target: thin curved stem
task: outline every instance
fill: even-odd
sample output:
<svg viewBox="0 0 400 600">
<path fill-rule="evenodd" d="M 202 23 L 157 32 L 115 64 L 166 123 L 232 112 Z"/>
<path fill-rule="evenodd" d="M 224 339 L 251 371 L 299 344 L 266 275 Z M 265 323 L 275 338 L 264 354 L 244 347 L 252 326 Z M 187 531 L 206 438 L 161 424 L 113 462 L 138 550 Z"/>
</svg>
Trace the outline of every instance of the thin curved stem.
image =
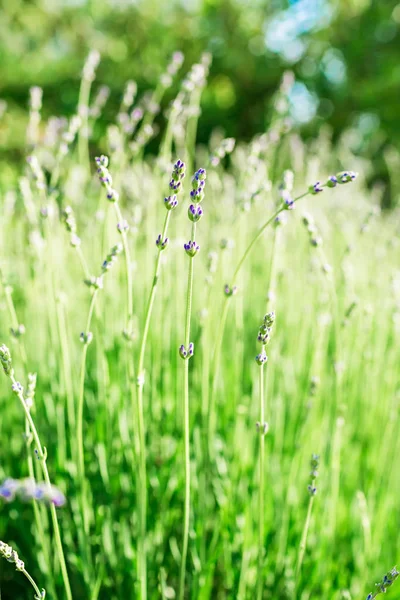
<svg viewBox="0 0 400 600">
<path fill-rule="evenodd" d="M 33 587 L 38 599 L 42 596 L 40 591 L 37 585 L 33 579 L 28 572 L 24 569 L 21 571 L 31 584 L 32 586 Z"/>
</svg>

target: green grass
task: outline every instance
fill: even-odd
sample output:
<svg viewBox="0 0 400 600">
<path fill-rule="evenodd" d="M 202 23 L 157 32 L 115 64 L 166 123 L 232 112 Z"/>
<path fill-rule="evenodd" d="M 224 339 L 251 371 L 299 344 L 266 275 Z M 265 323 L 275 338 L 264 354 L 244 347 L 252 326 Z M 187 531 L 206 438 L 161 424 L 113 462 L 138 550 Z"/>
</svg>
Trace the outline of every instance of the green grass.
<svg viewBox="0 0 400 600">
<path fill-rule="evenodd" d="M 185 576 L 185 599 L 364 599 L 382 574 L 397 560 L 400 479 L 398 461 L 400 327 L 399 248 L 398 215 L 369 216 L 379 197 L 366 191 L 362 164 L 343 146 L 339 152 L 330 147 L 324 136 L 304 146 L 290 130 L 273 143 L 261 138 L 248 146 L 239 144 L 226 165 L 210 166 L 210 149 L 198 148 L 194 167 L 207 167 L 203 217 L 195 237 L 202 249 L 195 258 L 190 337 L 196 350 L 187 365 L 189 382 L 190 498 L 189 542 Z M 16 379 L 26 386 L 28 371 L 39 374 L 32 416 L 45 449 L 50 480 L 64 491 L 68 503 L 57 511 L 73 599 L 178 598 L 184 530 L 185 478 L 184 407 L 184 367 L 177 348 L 185 341 L 187 278 L 190 259 L 182 249 L 190 231 L 187 217 L 191 172 L 187 173 L 178 208 L 170 214 L 167 249 L 161 254 L 159 277 L 144 355 L 145 382 L 142 389 L 144 436 L 142 432 L 136 377 L 143 332 L 158 254 L 155 241 L 163 226 L 171 167 L 168 161 L 171 139 L 162 157 L 143 159 L 140 151 L 133 159 L 126 143 L 114 150 L 102 139 L 100 148 L 110 154 L 110 171 L 120 195 L 119 208 L 131 226 L 127 236 L 133 295 L 131 308 L 125 257 L 121 254 L 98 292 L 91 322 L 92 344 L 82 345 L 91 299 L 82 262 L 82 255 L 91 275 L 99 276 L 104 258 L 121 237 L 115 225 L 121 220 L 98 183 L 91 146 L 91 177 L 73 142 L 61 166 L 57 194 L 37 188 L 28 168 L 19 189 L 2 192 L 0 218 L 0 255 L 2 275 L 0 290 L 0 341 L 11 349 Z M 51 600 L 67 598 L 61 574 L 51 517 L 42 505 L 0 502 L 0 539 L 16 548 L 30 575 Z M 27 477 L 24 413 L 5 376 L 0 380 L 0 479 Z M 299 200 L 295 210 L 285 212 L 289 222 L 278 230 L 267 226 L 233 281 L 234 272 L 253 237 L 279 206 L 278 186 L 287 167 L 294 169 L 294 195 L 302 195 L 312 183 L 346 167 L 361 172 L 357 181 Z M 1 598 L 33 598 L 28 582 L 4 560 L 0 561 Z M 256 361 L 258 328 L 267 309 L 277 312 L 263 379 Z M 191 142 L 177 132 L 173 156 L 193 160 L 196 119 L 180 114 L 182 130 L 189 124 Z M 260 380 L 269 430 L 264 440 L 264 496 L 259 504 Z M 82 253 L 71 246 L 60 210 L 69 205 L 73 207 Z M 310 460 L 312 453 L 320 454 L 318 491 L 309 508 Z M 315 249 L 302 222 L 302 211 L 312 214 L 324 243 Z M 47 174 L 56 166 L 41 143 L 34 151 Z M 82 388 L 84 464 L 80 466 L 78 402 Z M 28 449 L 38 480 L 42 480 L 34 442 Z M 15 340 L 9 331 L 23 322 L 26 334 Z M 224 285 L 238 285 L 238 293 L 226 299 Z M 123 333 L 129 319 L 135 334 L 130 342 Z M 259 533 L 263 540 L 263 561 L 259 565 Z M 45 204 L 49 208 L 46 219 L 39 213 Z M 198 102 L 197 91 L 184 102 Z M 264 523 L 260 528 L 260 507 L 264 506 Z M 329 274 L 321 268 L 327 262 L 333 267 Z M 281 133 L 279 115 L 273 125 Z"/>
</svg>

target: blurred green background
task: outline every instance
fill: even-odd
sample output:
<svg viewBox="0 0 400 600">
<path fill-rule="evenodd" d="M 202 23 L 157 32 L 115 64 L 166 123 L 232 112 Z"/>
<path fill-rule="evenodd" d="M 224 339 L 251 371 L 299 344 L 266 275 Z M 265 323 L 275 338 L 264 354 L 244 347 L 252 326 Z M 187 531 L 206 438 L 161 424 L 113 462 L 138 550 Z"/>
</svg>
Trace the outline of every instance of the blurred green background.
<svg viewBox="0 0 400 600">
<path fill-rule="evenodd" d="M 187 0 L 180 1 L 140 0 L 13 0 L 1 3 L 0 34 L 0 112 L 4 113 L 0 122 L 0 163 L 20 160 L 24 155 L 29 87 L 36 84 L 44 89 L 43 116 L 60 115 L 69 116 L 76 111 L 82 67 L 90 49 L 98 49 L 102 57 L 93 91 L 103 84 L 109 85 L 111 93 L 102 118 L 102 125 L 115 120 L 125 82 L 134 78 L 141 93 L 153 88 L 165 69 L 173 52 L 180 49 L 185 56 L 182 74 L 208 50 L 213 56 L 208 85 L 203 96 L 198 140 L 205 143 L 214 129 L 219 128 L 228 136 L 245 141 L 268 127 L 270 100 L 285 70 L 292 70 L 297 78 L 291 93 L 291 114 L 304 138 L 316 135 L 323 124 L 329 124 L 335 141 L 346 131 L 351 150 L 373 161 L 368 183 L 385 185 L 384 202 L 387 206 L 397 202 L 397 183 L 390 176 L 390 170 L 399 170 L 400 121 L 398 115 L 400 80 L 400 3 L 390 0 Z M 179 86 L 179 75 L 163 101 L 163 110 L 175 96 Z M 158 143 L 156 137 L 150 150 Z"/>
</svg>

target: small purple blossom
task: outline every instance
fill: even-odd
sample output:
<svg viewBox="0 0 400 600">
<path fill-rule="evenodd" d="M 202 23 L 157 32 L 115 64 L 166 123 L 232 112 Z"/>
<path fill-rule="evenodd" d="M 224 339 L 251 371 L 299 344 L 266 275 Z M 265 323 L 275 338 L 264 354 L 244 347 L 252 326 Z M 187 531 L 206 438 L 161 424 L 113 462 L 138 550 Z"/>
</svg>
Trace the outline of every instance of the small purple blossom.
<svg viewBox="0 0 400 600">
<path fill-rule="evenodd" d="M 177 196 L 176 195 L 172 195 L 164 198 L 164 204 L 167 210 L 171 210 L 175 209 L 178 204 Z"/>
<path fill-rule="evenodd" d="M 329 177 L 326 183 L 327 187 L 332 188 L 337 186 L 338 182 L 337 176 L 333 175 Z"/>
<path fill-rule="evenodd" d="M 181 187 L 181 181 L 176 181 L 173 179 L 172 178 L 169 184 L 169 188 L 175 193 L 177 193 L 180 191 Z"/>
<path fill-rule="evenodd" d="M 281 196 L 284 203 L 284 206 L 286 210 L 290 210 L 294 209 L 294 201 L 290 193 L 287 189 L 285 189 L 281 191 Z"/>
<path fill-rule="evenodd" d="M 196 206 L 192 204 L 191 204 L 188 209 L 188 216 L 191 222 L 198 222 L 201 218 L 203 214 L 203 210 L 200 206 Z"/>
<path fill-rule="evenodd" d="M 255 359 L 258 365 L 261 366 L 265 364 L 267 362 L 268 358 L 264 351 L 264 350 L 256 356 Z"/>
<path fill-rule="evenodd" d="M 121 233 L 129 231 L 129 225 L 127 221 L 125 219 L 117 224 L 117 229 L 119 233 Z"/>
<path fill-rule="evenodd" d="M 200 250 L 200 246 L 194 241 L 188 241 L 190 242 L 184 244 L 184 248 L 186 252 L 189 256 L 193 258 L 199 251 Z"/>
<path fill-rule="evenodd" d="M 339 184 L 343 184 L 354 181 L 357 177 L 358 173 L 351 171 L 344 171 L 336 174 L 337 179 Z"/>
<path fill-rule="evenodd" d="M 159 250 L 162 251 L 167 247 L 169 240 L 169 239 L 167 236 L 163 241 L 161 234 L 159 234 L 156 240 L 156 245 Z"/>
<path fill-rule="evenodd" d="M 224 294 L 229 297 L 232 296 L 236 295 L 238 290 L 237 286 L 233 286 L 231 287 L 227 284 L 225 284 L 224 289 Z"/>
<path fill-rule="evenodd" d="M 193 356 L 194 352 L 194 346 L 193 342 L 190 342 L 187 350 L 186 351 L 185 345 L 182 344 L 179 348 L 179 353 L 180 357 L 184 360 L 189 359 Z"/>
<path fill-rule="evenodd" d="M 323 188 L 320 181 L 317 181 L 317 182 L 310 186 L 309 188 L 309 192 L 314 195 L 323 192 Z"/>
</svg>

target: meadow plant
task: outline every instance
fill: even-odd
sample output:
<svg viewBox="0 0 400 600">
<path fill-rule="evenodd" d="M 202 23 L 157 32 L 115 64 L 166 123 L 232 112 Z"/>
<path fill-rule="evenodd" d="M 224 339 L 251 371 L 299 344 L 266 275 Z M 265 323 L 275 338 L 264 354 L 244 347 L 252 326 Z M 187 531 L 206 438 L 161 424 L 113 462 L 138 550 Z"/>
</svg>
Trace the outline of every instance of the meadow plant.
<svg viewBox="0 0 400 600">
<path fill-rule="evenodd" d="M 203 167 L 195 172 L 192 181 L 192 189 L 190 193 L 191 203 L 188 210 L 188 217 L 192 224 L 191 231 L 191 239 L 184 245 L 184 249 L 189 258 L 188 279 L 186 297 L 185 330 L 185 341 L 179 348 L 179 354 L 184 362 L 184 387 L 183 414 L 184 442 L 185 472 L 185 494 L 183 530 L 183 540 L 181 558 L 181 564 L 179 584 L 179 599 L 183 600 L 185 596 L 185 587 L 186 565 L 189 539 L 190 511 L 191 501 L 190 496 L 191 492 L 190 441 L 190 417 L 189 360 L 194 354 L 194 343 L 190 341 L 191 333 L 192 304 L 193 298 L 194 264 L 194 258 L 201 248 L 196 241 L 196 233 L 197 223 L 203 215 L 203 211 L 200 205 L 204 198 L 204 191 L 206 179 L 206 171 Z"/>
</svg>

